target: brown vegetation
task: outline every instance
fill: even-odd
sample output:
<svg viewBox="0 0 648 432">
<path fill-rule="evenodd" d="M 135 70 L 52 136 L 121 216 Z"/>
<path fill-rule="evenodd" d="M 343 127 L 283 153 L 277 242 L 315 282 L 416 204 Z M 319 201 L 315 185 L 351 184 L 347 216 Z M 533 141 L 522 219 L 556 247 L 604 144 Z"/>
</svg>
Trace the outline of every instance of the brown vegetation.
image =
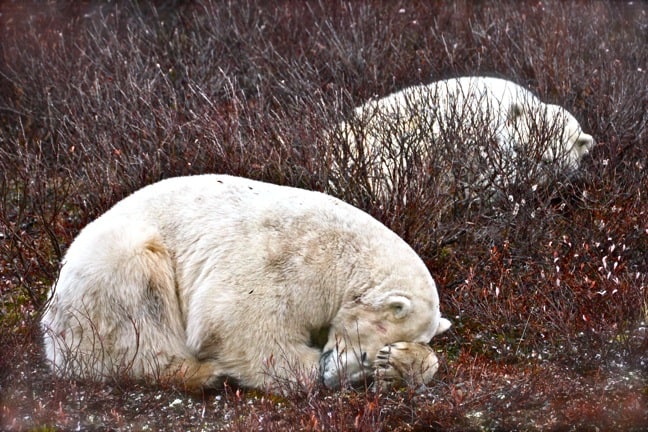
<svg viewBox="0 0 648 432">
<path fill-rule="evenodd" d="M 0 428 L 14 430 L 121 429 L 252 430 L 641 430 L 648 425 L 648 196 L 648 7 L 642 2 L 511 1 L 490 3 L 465 1 L 415 2 L 352 1 L 128 2 L 62 1 L 28 2 L 8 0 L 0 3 Z M 413 84 L 467 74 L 501 76 L 527 86 L 547 102 L 561 104 L 571 111 L 598 143 L 580 178 L 569 181 L 556 177 L 534 194 L 524 181 L 491 206 L 460 208 L 440 214 L 435 187 L 407 190 L 408 196 L 382 202 L 364 193 L 362 177 L 350 182 L 339 196 L 377 217 L 406 239 L 425 260 L 439 285 L 443 311 L 454 322 L 453 330 L 433 341 L 443 363 L 436 383 L 423 392 L 401 391 L 384 394 L 362 391 L 331 392 L 323 388 L 293 389 L 283 398 L 231 388 L 193 396 L 171 388 L 118 381 L 102 384 L 55 379 L 44 365 L 37 321 L 63 252 L 83 226 L 133 190 L 165 177 L 206 172 L 228 173 L 316 190 L 327 190 L 335 143 L 324 132 L 371 96 L 381 96 Z"/>
</svg>

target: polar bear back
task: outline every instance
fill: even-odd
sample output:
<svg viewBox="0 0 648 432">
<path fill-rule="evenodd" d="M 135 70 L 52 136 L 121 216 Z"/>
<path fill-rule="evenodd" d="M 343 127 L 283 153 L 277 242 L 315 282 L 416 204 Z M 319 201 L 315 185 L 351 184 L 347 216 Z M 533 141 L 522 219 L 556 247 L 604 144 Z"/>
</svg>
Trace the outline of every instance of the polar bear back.
<svg viewBox="0 0 648 432">
<path fill-rule="evenodd" d="M 511 129 L 512 121 L 523 112 L 528 113 L 538 111 L 542 105 L 541 100 L 528 90 L 510 81 L 489 77 L 461 77 L 422 85 L 413 86 L 380 99 L 370 101 L 354 110 L 355 115 L 366 128 L 365 133 L 373 140 L 385 142 L 384 138 L 387 133 L 397 135 L 413 128 L 423 128 L 422 134 L 429 133 L 433 136 L 440 136 L 450 131 L 467 137 L 481 133 L 484 137 L 493 136 L 502 147 L 512 147 L 513 133 Z M 372 148 L 378 144 L 371 143 Z"/>
<path fill-rule="evenodd" d="M 175 256 L 188 266 L 197 265 L 205 266 L 205 262 L 193 263 L 192 253 L 198 255 L 204 260 L 203 254 L 196 252 L 196 244 L 219 245 L 218 249 L 206 254 L 213 260 L 229 259 L 227 255 L 236 252 L 246 253 L 248 260 L 254 257 L 254 252 L 266 246 L 259 244 L 260 232 L 290 233 L 292 243 L 299 244 L 299 238 L 305 238 L 326 231 L 351 234 L 364 233 L 375 243 L 387 244 L 397 248 L 406 246 L 401 239 L 372 217 L 356 208 L 326 194 L 289 187 L 270 184 L 233 176 L 209 175 L 170 178 L 141 189 L 118 203 L 90 225 L 106 224 L 111 225 L 118 219 L 135 221 L 155 227 L 165 239 L 165 243 L 176 245 Z M 197 281 L 187 281 L 187 285 L 195 286 Z M 363 242 L 363 237 L 359 236 L 357 241 Z M 86 229 L 78 238 L 83 238 Z"/>
</svg>

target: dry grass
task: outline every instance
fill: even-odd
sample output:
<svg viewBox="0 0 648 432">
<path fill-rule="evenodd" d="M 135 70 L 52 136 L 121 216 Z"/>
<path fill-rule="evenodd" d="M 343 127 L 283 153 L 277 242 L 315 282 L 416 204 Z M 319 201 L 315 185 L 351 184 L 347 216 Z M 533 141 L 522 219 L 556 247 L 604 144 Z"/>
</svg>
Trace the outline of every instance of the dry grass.
<svg viewBox="0 0 648 432">
<path fill-rule="evenodd" d="M 32 3 L 7 0 L 0 4 L 0 350 L 0 428 L 14 430 L 129 429 L 246 430 L 640 430 L 648 424 L 647 350 L 648 218 L 648 71 L 648 9 L 642 2 L 384 2 L 376 1 L 348 2 L 135 2 L 53 1 Z M 371 96 L 387 94 L 410 85 L 466 74 L 503 76 L 527 86 L 546 101 L 567 107 L 599 142 L 578 181 L 555 179 L 534 195 L 523 182 L 495 207 L 440 209 L 436 187 L 408 189 L 407 200 L 380 201 L 365 193 L 361 176 L 340 192 L 341 197 L 378 217 L 408 241 L 425 260 L 440 286 L 442 308 L 455 324 L 451 332 L 433 341 L 443 363 L 436 382 L 423 394 L 404 391 L 383 394 L 361 391 L 334 393 L 321 388 L 291 391 L 283 398 L 233 388 L 192 396 L 174 389 L 120 381 L 104 385 L 55 379 L 44 366 L 36 323 L 62 254 L 81 227 L 121 198 L 141 186 L 169 176 L 207 172 L 222 172 L 317 190 L 328 188 L 333 145 L 324 132 Z"/>
</svg>

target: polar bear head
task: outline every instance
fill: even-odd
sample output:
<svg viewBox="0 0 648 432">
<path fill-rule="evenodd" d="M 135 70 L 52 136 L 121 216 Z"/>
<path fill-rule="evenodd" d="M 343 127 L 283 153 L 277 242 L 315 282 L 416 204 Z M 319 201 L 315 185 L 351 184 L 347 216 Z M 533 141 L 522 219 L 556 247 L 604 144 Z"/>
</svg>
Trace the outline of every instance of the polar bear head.
<svg viewBox="0 0 648 432">
<path fill-rule="evenodd" d="M 322 378 L 328 387 L 336 387 L 345 381 L 351 383 L 362 382 L 364 377 L 370 375 L 378 353 L 383 347 L 400 341 L 409 342 L 427 343 L 436 335 L 450 328 L 450 322 L 441 316 L 439 308 L 439 300 L 435 283 L 421 260 L 414 254 L 401 254 L 397 251 L 391 255 L 391 263 L 378 263 L 380 256 L 372 263 L 372 275 L 362 275 L 367 278 L 363 288 L 349 291 L 331 325 L 320 362 Z"/>
<path fill-rule="evenodd" d="M 559 105 L 539 103 L 534 105 L 522 104 L 515 102 L 509 108 L 504 142 L 500 142 L 501 147 L 507 149 L 513 149 L 518 155 L 521 150 L 528 156 L 534 155 L 538 151 L 542 153 L 533 158 L 540 160 L 546 166 L 551 166 L 559 169 L 562 173 L 570 175 L 578 169 L 583 158 L 588 155 L 594 144 L 594 138 L 583 131 L 579 123 L 571 113 Z M 523 150 L 525 145 L 531 146 Z"/>
<path fill-rule="evenodd" d="M 594 144 L 594 140 L 591 135 L 584 133 L 580 125 L 573 115 L 562 107 L 558 105 L 548 104 L 545 110 L 545 117 L 546 121 L 555 131 L 555 139 L 550 143 L 543 156 L 543 162 L 548 163 L 558 161 L 562 168 L 566 169 L 569 173 L 577 170 L 583 157 L 589 153 Z"/>
</svg>

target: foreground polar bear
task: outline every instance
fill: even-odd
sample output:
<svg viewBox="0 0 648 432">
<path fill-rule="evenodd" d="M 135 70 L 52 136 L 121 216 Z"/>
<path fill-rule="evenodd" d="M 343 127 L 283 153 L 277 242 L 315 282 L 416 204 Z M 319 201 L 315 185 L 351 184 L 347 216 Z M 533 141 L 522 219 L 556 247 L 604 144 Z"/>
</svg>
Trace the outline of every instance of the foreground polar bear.
<svg viewBox="0 0 648 432">
<path fill-rule="evenodd" d="M 325 384 L 334 388 L 342 382 L 356 382 L 375 372 L 386 380 L 413 380 L 414 384 L 427 383 L 438 368 L 436 356 L 427 344 L 433 336 L 447 329 L 451 324 L 440 315 L 438 294 L 433 280 L 422 261 L 402 239 L 366 213 L 325 194 L 222 175 L 203 175 L 168 179 L 136 191 L 82 230 L 69 249 L 42 320 L 47 358 L 59 375 L 103 379 L 117 375 L 179 380 L 191 388 L 211 387 L 229 376 L 244 386 L 260 388 L 321 375 Z M 317 335 L 324 332 L 323 340 L 318 348 Z"/>
<path fill-rule="evenodd" d="M 349 149 L 348 161 L 334 166 L 334 172 L 341 176 L 360 161 L 365 164 L 363 173 L 370 178 L 370 185 L 378 195 L 391 194 L 394 186 L 409 171 L 412 161 L 433 159 L 432 167 L 450 177 L 465 188 L 481 190 L 505 187 L 519 179 L 521 173 L 523 178 L 542 181 L 548 170 L 569 174 L 578 169 L 581 160 L 591 149 L 594 141 L 591 135 L 585 133 L 573 115 L 558 105 L 545 104 L 528 90 L 507 80 L 487 77 L 462 77 L 411 87 L 377 100 L 373 100 L 355 109 L 353 119 L 338 126 L 336 133 Z"/>
</svg>

